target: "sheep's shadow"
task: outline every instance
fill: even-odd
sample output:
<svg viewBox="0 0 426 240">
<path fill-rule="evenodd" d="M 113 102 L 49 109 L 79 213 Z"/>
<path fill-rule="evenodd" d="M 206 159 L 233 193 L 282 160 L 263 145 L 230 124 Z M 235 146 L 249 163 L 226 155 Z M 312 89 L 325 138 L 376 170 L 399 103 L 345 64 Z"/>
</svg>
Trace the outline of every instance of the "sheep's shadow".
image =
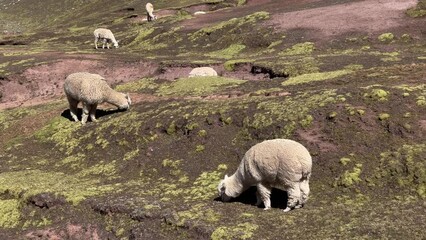
<svg viewBox="0 0 426 240">
<path fill-rule="evenodd" d="M 99 119 L 106 116 L 120 112 L 126 111 L 123 109 L 116 109 L 110 110 L 96 109 L 96 118 Z M 73 121 L 75 120 L 71 117 L 70 110 L 71 109 L 67 109 L 62 112 L 61 116 L 71 121 Z M 81 121 L 82 113 L 82 108 L 78 108 L 77 110 L 77 114 L 79 121 Z M 89 123 L 91 120 L 89 116 L 88 121 Z"/>
<path fill-rule="evenodd" d="M 274 208 L 285 209 L 287 206 L 288 196 L 287 192 L 279 189 L 273 188 L 272 190 L 270 200 L 271 198 L 271 207 Z M 245 204 L 251 205 L 255 205 L 257 201 L 256 194 L 257 189 L 256 186 L 251 187 L 236 198 L 234 198 L 229 202 L 239 202 Z M 221 199 L 222 198 L 218 197 L 213 200 L 217 201 L 221 201 Z M 263 204 L 257 207 L 264 208 Z"/>
</svg>

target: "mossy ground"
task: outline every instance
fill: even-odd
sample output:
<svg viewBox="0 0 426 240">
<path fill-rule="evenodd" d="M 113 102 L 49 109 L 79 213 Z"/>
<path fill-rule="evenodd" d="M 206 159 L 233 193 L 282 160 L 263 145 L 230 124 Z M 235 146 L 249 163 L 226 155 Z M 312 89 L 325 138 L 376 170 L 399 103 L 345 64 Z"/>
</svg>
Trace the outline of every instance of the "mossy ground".
<svg viewBox="0 0 426 240">
<path fill-rule="evenodd" d="M 289 76 L 255 81 L 224 77 L 158 79 L 161 71 L 149 76 L 137 76 L 128 83 L 116 86 L 116 90 L 130 92 L 136 99 L 128 112 L 112 111 L 101 105 L 97 122 L 84 125 L 71 121 L 66 100 L 58 97 L 55 102 L 0 111 L 0 238 L 15 239 L 36 231 L 50 230 L 59 234 L 71 224 L 78 224 L 89 229 L 95 227 L 100 235 L 106 238 L 132 239 L 280 239 L 284 236 L 289 239 L 318 239 L 425 238 L 423 229 L 426 191 L 425 160 L 426 156 L 424 135 L 426 131 L 425 45 L 424 38 L 406 38 L 399 32 L 385 32 L 369 36 L 342 36 L 326 44 L 309 39 L 298 40 L 284 32 L 275 32 L 264 24 L 274 13 L 245 10 L 234 18 L 218 20 L 206 27 L 190 30 L 181 26 L 190 16 L 168 16 L 156 22 L 132 22 L 128 15 L 144 13 L 136 1 L 125 1 L 136 10 L 127 10 L 115 3 L 103 10 L 66 23 L 66 29 L 55 28 L 64 22 L 49 17 L 48 27 L 58 30 L 48 34 L 31 24 L 26 25 L 37 30 L 27 35 L 7 38 L 16 41 L 20 39 L 29 45 L 1 45 L 0 76 L 18 76 L 24 70 L 38 64 L 49 64 L 49 51 L 59 52 L 58 57 L 74 56 L 84 59 L 97 55 L 132 64 L 137 60 L 151 61 L 159 65 L 172 62 L 177 66 L 207 65 L 212 62 L 224 68 L 224 74 L 238 73 L 243 66 L 261 66 Z M 234 172 L 245 152 L 255 143 L 272 138 L 290 138 L 300 141 L 310 150 L 314 160 L 310 199 L 304 208 L 285 213 L 286 193 L 275 189 L 272 194 L 272 210 L 266 211 L 254 205 L 256 198 L 252 188 L 229 204 L 217 201 L 217 184 L 223 176 Z M 94 23 L 109 25 L 123 41 L 120 50 L 96 52 L 92 48 L 91 28 Z M 158 1 L 158 8 L 187 6 L 201 1 Z M 241 5 L 244 1 L 211 1 L 222 8 Z M 83 1 L 75 1 L 64 4 L 78 10 Z M 98 7 L 94 4 L 80 14 Z"/>
</svg>

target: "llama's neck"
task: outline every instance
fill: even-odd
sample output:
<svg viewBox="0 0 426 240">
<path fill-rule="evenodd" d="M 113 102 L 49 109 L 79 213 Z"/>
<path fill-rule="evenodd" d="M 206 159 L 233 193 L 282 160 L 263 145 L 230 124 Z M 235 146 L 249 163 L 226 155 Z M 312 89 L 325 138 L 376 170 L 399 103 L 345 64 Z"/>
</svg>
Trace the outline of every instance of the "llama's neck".
<svg viewBox="0 0 426 240">
<path fill-rule="evenodd" d="M 127 105 L 127 101 L 124 95 L 125 94 L 123 94 L 112 89 L 110 89 L 107 94 L 105 98 L 105 102 L 109 103 L 117 107 L 121 108 L 126 105 Z"/>
<path fill-rule="evenodd" d="M 113 35 L 112 37 L 111 35 L 111 42 L 114 44 L 118 44 L 118 43 Z"/>
<path fill-rule="evenodd" d="M 244 178 L 240 173 L 239 171 L 236 171 L 234 174 L 227 179 L 228 185 L 227 183 L 226 190 L 226 194 L 231 197 L 235 197 L 234 198 L 240 195 L 243 191 L 247 189 L 247 188 L 244 183 Z"/>
</svg>

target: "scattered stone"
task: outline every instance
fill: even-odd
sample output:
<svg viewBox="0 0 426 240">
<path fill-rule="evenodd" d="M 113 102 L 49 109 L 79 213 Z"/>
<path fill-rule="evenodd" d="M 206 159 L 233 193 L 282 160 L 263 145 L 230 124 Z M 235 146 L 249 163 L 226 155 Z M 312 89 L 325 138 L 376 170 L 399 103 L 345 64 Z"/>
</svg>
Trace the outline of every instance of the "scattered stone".
<svg viewBox="0 0 426 240">
<path fill-rule="evenodd" d="M 204 76 L 216 76 L 218 75 L 216 71 L 213 68 L 209 67 L 200 67 L 192 69 L 190 73 L 189 72 L 189 77 Z"/>
<path fill-rule="evenodd" d="M 41 193 L 36 195 L 32 196 L 28 199 L 28 203 L 40 208 L 46 208 L 48 209 L 54 207 L 58 205 L 63 205 L 67 203 L 66 198 L 60 195 L 56 195 L 52 193 Z"/>
</svg>

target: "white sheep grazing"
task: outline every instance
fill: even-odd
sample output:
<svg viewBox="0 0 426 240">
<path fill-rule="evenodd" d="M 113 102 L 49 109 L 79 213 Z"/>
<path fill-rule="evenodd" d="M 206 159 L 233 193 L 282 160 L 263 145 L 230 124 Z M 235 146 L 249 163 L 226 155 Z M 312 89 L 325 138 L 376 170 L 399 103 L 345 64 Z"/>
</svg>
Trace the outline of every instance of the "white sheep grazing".
<svg viewBox="0 0 426 240">
<path fill-rule="evenodd" d="M 192 14 L 194 15 L 196 16 L 197 15 L 203 15 L 207 13 L 203 11 L 197 11 Z"/>
<path fill-rule="evenodd" d="M 97 43 L 99 39 L 103 41 L 103 45 L 102 48 L 104 49 L 106 43 L 108 50 L 109 48 L 109 42 L 112 42 L 115 48 L 118 48 L 118 42 L 115 38 L 111 30 L 103 28 L 99 28 L 94 31 L 95 41 L 94 40 L 95 45 L 95 48 L 98 49 Z"/>
<path fill-rule="evenodd" d="M 193 69 L 192 69 L 190 73 L 189 72 L 189 77 L 204 76 L 215 76 L 219 75 L 217 73 L 213 68 L 209 67 L 198 67 Z"/>
<path fill-rule="evenodd" d="M 292 140 L 284 139 L 274 139 L 265 141 L 255 145 L 246 152 L 236 172 L 230 177 L 226 176 L 218 185 L 218 190 L 222 201 L 227 201 L 238 196 L 244 191 L 252 186 L 257 186 L 257 206 L 263 202 L 266 210 L 271 207 L 270 194 L 273 187 L 286 191 L 288 194 L 287 208 L 283 212 L 287 212 L 295 208 L 301 208 L 307 201 L 309 194 L 309 180 L 311 175 L 312 159 L 307 149 L 299 143 Z"/>
<path fill-rule="evenodd" d="M 70 113 L 74 121 L 78 122 L 77 111 L 77 106 L 80 101 L 83 105 L 83 111 L 81 123 L 86 124 L 89 114 L 92 121 L 97 121 L 95 116 L 97 105 L 101 103 L 106 102 L 116 106 L 120 109 L 129 109 L 131 102 L 130 97 L 126 94 L 115 91 L 110 87 L 102 76 L 85 72 L 76 72 L 78 73 L 73 73 L 66 77 L 64 84 L 64 90 L 68 100 L 70 109 Z"/>
<path fill-rule="evenodd" d="M 153 4 L 149 3 L 146 4 L 147 17 L 147 21 L 149 22 L 157 19 L 157 15 L 156 17 L 153 13 L 154 9 Z"/>
</svg>

